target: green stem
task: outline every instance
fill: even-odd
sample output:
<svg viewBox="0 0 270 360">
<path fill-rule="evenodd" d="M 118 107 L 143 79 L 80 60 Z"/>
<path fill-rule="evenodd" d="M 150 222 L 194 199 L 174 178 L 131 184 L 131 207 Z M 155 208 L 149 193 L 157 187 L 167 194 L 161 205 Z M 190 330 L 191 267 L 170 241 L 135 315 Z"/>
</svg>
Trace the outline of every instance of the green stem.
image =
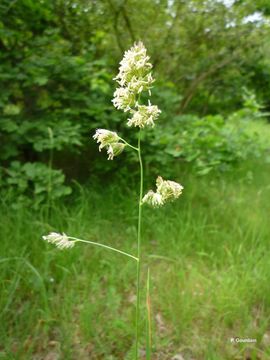
<svg viewBox="0 0 270 360">
<path fill-rule="evenodd" d="M 105 248 L 109 250 L 111 250 L 121 254 L 127 256 L 136 260 L 137 262 L 138 260 L 138 258 L 130 254 L 114 248 L 100 243 L 84 240 L 73 237 L 68 236 L 69 239 L 74 240 L 74 242 L 81 242 L 86 243 L 97 246 Z"/>
<path fill-rule="evenodd" d="M 138 218 L 138 227 L 137 250 L 137 256 L 138 260 L 137 265 L 137 286 L 136 309 L 136 336 L 135 355 L 135 359 L 137 360 L 139 355 L 138 353 L 139 347 L 139 331 L 140 309 L 140 283 L 141 261 L 141 229 L 142 207 L 143 185 L 143 167 L 141 155 L 141 130 L 140 128 L 138 139 L 138 155 L 140 166 L 140 193 L 139 197 Z"/>
<path fill-rule="evenodd" d="M 128 146 L 133 149 L 137 151 L 139 151 L 139 149 L 135 147 L 130 144 L 125 140 L 123 138 L 119 137 L 120 140 L 122 141 Z"/>
<path fill-rule="evenodd" d="M 152 338 L 151 319 L 151 305 L 150 286 L 150 268 L 148 268 L 147 279 L 147 290 L 146 298 L 147 318 L 147 337 L 146 356 L 146 360 L 151 360 L 152 342 Z"/>
</svg>

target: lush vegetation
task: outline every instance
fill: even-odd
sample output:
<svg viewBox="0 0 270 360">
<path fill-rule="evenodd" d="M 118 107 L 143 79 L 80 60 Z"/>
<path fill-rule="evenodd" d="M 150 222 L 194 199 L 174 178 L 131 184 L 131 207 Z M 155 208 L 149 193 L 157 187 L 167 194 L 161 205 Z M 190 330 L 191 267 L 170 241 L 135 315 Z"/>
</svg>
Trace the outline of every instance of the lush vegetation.
<svg viewBox="0 0 270 360">
<path fill-rule="evenodd" d="M 100 164 L 96 147 L 89 141 L 89 137 L 97 127 L 111 127 L 129 138 L 122 113 L 114 111 L 111 102 L 114 86 L 112 79 L 117 74 L 117 66 L 124 50 L 137 40 L 143 40 L 149 51 L 158 83 L 153 92 L 153 102 L 158 104 L 163 113 L 160 123 L 160 130 L 152 135 L 164 146 L 146 149 L 146 161 L 149 166 L 154 155 L 159 161 L 159 166 L 168 162 L 193 162 L 202 174 L 217 166 L 225 169 L 229 163 L 242 160 L 248 141 L 240 133 L 240 145 L 237 136 L 223 126 L 232 113 L 238 112 L 238 117 L 247 118 L 246 114 L 239 114 L 239 109 L 250 106 L 249 121 L 257 117 L 258 103 L 266 111 L 270 108 L 269 97 L 270 70 L 269 53 L 269 5 L 267 1 L 236 1 L 233 6 L 228 6 L 233 1 L 159 1 L 159 6 L 153 0 L 145 1 L 143 13 L 139 1 L 75 1 L 51 0 L 42 1 L 24 0 L 12 2 L 5 0 L 0 5 L 1 90 L 0 95 L 1 163 L 1 186 L 4 190 L 11 185 L 19 191 L 20 199 L 34 194 L 38 202 L 44 202 L 48 191 L 53 199 L 68 195 L 72 190 L 64 185 L 65 178 L 85 181 L 90 176 L 102 175 L 121 170 L 126 175 L 126 158 L 116 164 L 111 162 Z M 50 180 L 53 186 L 46 187 L 41 173 Z M 166 129 L 165 138 L 160 139 L 160 132 Z M 251 102 L 247 106 L 247 97 L 255 96 Z M 168 157 L 163 158 L 164 151 Z"/>
<path fill-rule="evenodd" d="M 184 359 L 248 359 L 269 359 L 269 316 L 270 312 L 269 273 L 269 166 L 252 163 L 224 179 L 209 175 L 203 178 L 195 178 L 187 172 L 181 174 L 185 190 L 182 200 L 163 209 L 155 211 L 148 209 L 145 217 L 143 253 L 148 254 L 143 263 L 151 267 L 151 290 L 154 339 L 154 359 L 170 359 L 180 353 Z M 1 204 L 1 254 L 5 254 L 0 261 L 2 278 L 1 291 L 1 351 L 5 359 L 129 359 L 134 341 L 134 321 L 135 283 L 134 272 L 136 264 L 127 258 L 83 245 L 76 247 L 70 251 L 61 252 L 39 240 L 42 234 L 54 229 L 60 229 L 70 234 L 110 244 L 129 252 L 134 252 L 136 248 L 134 219 L 137 214 L 133 204 L 137 194 L 129 189 L 112 183 L 104 190 L 91 184 L 86 188 L 77 188 L 73 203 L 54 205 L 49 222 L 44 211 L 33 212 L 28 209 L 10 210 L 8 199 Z M 230 344 L 231 336 L 245 336 L 258 339 L 256 344 Z"/>
<path fill-rule="evenodd" d="M 145 43 L 154 66 L 154 77 L 158 79 L 152 92 L 152 100 L 162 111 L 156 127 L 142 134 L 146 189 L 152 186 L 152 179 L 159 174 L 179 180 L 185 187 L 181 201 L 156 211 L 146 209 L 143 225 L 144 281 L 147 273 L 146 265 L 150 265 L 153 338 L 153 359 L 219 359 L 270 359 L 269 246 L 269 169 L 270 129 L 269 125 L 270 97 L 270 5 L 268 0 L 171 0 L 105 0 L 97 1 L 77 0 L 1 0 L 0 5 L 0 210 L 1 214 L 0 225 L 0 359 L 107 359 L 132 359 L 134 340 L 134 305 L 136 300 L 134 270 L 134 264 L 118 255 L 80 245 L 70 251 L 61 252 L 41 241 L 41 235 L 55 230 L 114 246 L 128 252 L 136 249 L 136 202 L 139 175 L 137 157 L 126 151 L 114 161 L 107 161 L 91 138 L 97 128 L 108 128 L 122 135 L 133 145 L 137 139 L 135 133 L 127 130 L 125 114 L 113 108 L 112 102 L 118 63 L 126 49 L 139 39 Z M 232 344 L 229 338 L 238 336 L 257 339 L 255 344 Z M 145 333 L 146 325 L 142 323 L 141 334 Z"/>
</svg>

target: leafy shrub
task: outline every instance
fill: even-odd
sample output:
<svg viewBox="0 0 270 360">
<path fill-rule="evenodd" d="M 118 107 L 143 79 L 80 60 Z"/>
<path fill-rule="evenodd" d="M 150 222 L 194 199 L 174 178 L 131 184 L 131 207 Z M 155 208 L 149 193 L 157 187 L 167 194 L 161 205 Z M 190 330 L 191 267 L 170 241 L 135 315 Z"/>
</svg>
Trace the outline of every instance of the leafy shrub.
<svg viewBox="0 0 270 360">
<path fill-rule="evenodd" d="M 13 198 L 14 206 L 17 206 L 21 204 L 24 206 L 29 205 L 33 206 L 34 208 L 38 208 L 40 204 L 50 200 L 56 200 L 71 193 L 71 188 L 65 185 L 64 186 L 65 177 L 61 170 L 50 169 L 49 167 L 42 163 L 37 162 L 33 163 L 28 162 L 23 164 L 18 161 L 13 161 L 10 165 L 10 167 L 3 172 L 7 175 L 3 178 L 2 183 L 3 190 L 11 189 L 11 195 L 16 194 L 16 198 Z M 14 188 L 16 192 L 13 192 Z"/>
<path fill-rule="evenodd" d="M 106 55 L 100 58 L 98 47 L 102 42 L 104 34 L 98 30 L 94 22 L 89 26 L 89 15 L 80 10 L 80 6 L 73 8 L 65 7 L 66 15 L 64 21 L 61 4 L 57 2 L 48 2 L 44 5 L 34 1 L 24 1 L 10 5 L 10 1 L 4 1 L 0 7 L 2 16 L 0 22 L 1 65 L 0 70 L 1 85 L 0 100 L 0 139 L 1 145 L 0 160 L 2 168 L 2 187 L 4 191 L 8 183 L 20 194 L 18 198 L 35 195 L 35 203 L 45 202 L 47 181 L 50 170 L 43 162 L 47 162 L 51 151 L 55 152 L 61 151 L 67 159 L 83 150 L 85 143 L 89 143 L 89 128 L 93 131 L 99 123 L 105 127 L 109 119 L 117 122 L 117 116 L 111 116 L 112 107 L 110 102 L 112 77 L 108 70 Z M 55 182 L 51 196 L 63 196 L 71 191 L 67 187 L 63 187 L 64 176 L 62 171 L 52 171 Z M 79 13 L 78 21 L 74 22 L 74 11 Z M 56 160 L 52 167 L 60 166 Z M 57 153 L 54 158 L 59 158 Z"/>
<path fill-rule="evenodd" d="M 261 156 L 264 150 L 264 146 L 260 142 L 258 133 L 249 131 L 250 124 L 258 122 L 265 115 L 261 112 L 260 107 L 253 94 L 245 94 L 244 107 L 226 118 L 220 115 L 210 115 L 200 118 L 194 115 L 184 115 L 176 116 L 169 120 L 165 123 L 162 130 L 158 129 L 151 134 L 155 139 L 153 148 L 148 147 L 148 157 L 147 155 L 148 166 L 152 166 L 153 159 L 158 157 L 159 163 L 164 165 L 169 162 L 173 166 L 179 161 L 192 164 L 196 172 L 200 175 L 204 175 L 215 169 L 221 171 L 231 170 L 233 166 L 249 157 L 256 157 Z M 163 145 L 162 153 L 156 150 L 159 144 Z"/>
</svg>

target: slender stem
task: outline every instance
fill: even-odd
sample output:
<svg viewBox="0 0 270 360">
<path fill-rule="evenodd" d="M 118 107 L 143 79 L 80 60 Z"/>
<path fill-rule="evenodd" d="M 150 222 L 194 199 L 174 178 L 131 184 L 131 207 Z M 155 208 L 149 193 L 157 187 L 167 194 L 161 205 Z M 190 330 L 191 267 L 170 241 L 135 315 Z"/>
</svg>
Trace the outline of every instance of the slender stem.
<svg viewBox="0 0 270 360">
<path fill-rule="evenodd" d="M 135 147 L 130 144 L 125 140 L 123 138 L 119 137 L 119 139 L 123 141 L 126 145 L 133 149 L 137 151 L 139 151 L 139 149 Z"/>
<path fill-rule="evenodd" d="M 84 240 L 73 237 L 68 236 L 69 239 L 74 240 L 74 242 L 81 242 L 86 243 L 97 246 L 105 248 L 109 250 L 111 250 L 119 253 L 134 259 L 137 261 L 138 261 L 138 258 L 130 254 L 114 248 L 100 243 Z"/>
<path fill-rule="evenodd" d="M 150 286 L 150 268 L 148 268 L 147 279 L 147 293 L 146 298 L 147 318 L 147 337 L 146 356 L 146 360 L 151 360 L 152 344 L 152 338 L 151 319 L 151 305 Z"/>
<path fill-rule="evenodd" d="M 140 128 L 138 139 L 138 155 L 140 166 L 140 193 L 139 197 L 138 218 L 138 227 L 137 250 L 137 256 L 138 260 L 137 265 L 137 288 L 136 311 L 136 336 L 135 355 L 135 359 L 137 360 L 139 355 L 138 353 L 139 343 L 139 331 L 140 309 L 140 282 L 141 260 L 141 229 L 142 207 L 143 185 L 143 167 L 141 155 L 141 130 Z"/>
</svg>

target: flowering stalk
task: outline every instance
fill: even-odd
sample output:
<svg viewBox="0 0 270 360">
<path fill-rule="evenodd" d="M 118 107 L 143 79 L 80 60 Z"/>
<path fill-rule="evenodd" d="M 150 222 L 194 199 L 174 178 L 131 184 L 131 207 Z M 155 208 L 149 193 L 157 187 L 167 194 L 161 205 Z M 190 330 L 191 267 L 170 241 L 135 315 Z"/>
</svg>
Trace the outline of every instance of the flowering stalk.
<svg viewBox="0 0 270 360">
<path fill-rule="evenodd" d="M 157 184 L 157 192 L 149 191 L 143 198 L 143 166 L 141 152 L 141 135 L 142 129 L 149 127 L 154 127 L 157 119 L 161 111 L 156 105 L 152 105 L 149 99 L 147 105 L 139 103 L 142 91 L 148 91 L 149 96 L 151 96 L 151 90 L 154 80 L 151 73 L 152 64 L 148 61 L 150 59 L 142 42 L 133 45 L 130 50 L 126 51 L 120 65 L 119 72 L 115 79 L 121 87 L 115 89 L 113 103 L 115 107 L 131 114 L 131 116 L 126 124 L 130 127 L 139 127 L 138 142 L 138 156 L 140 168 L 140 188 L 138 210 L 137 256 L 138 260 L 137 265 L 137 284 L 136 315 L 136 326 L 135 359 L 137 360 L 139 356 L 139 335 L 140 307 L 140 298 L 141 258 L 141 239 L 142 207 L 145 202 L 154 207 L 158 207 L 163 205 L 167 202 L 179 197 L 183 188 L 180 184 L 172 181 L 165 181 L 159 176 L 156 182 Z"/>
<path fill-rule="evenodd" d="M 155 208 L 162 206 L 167 202 L 177 199 L 182 193 L 183 187 L 176 182 L 169 180 L 165 180 L 159 175 L 156 181 L 156 192 L 151 190 L 143 196 L 143 166 L 141 150 L 141 135 L 143 130 L 148 127 L 154 127 L 157 119 L 161 112 L 156 105 L 152 105 L 148 98 L 147 104 L 141 104 L 140 99 L 141 93 L 145 91 L 151 96 L 151 90 L 154 80 L 151 73 L 152 66 L 143 43 L 139 42 L 133 46 L 130 50 L 126 51 L 120 65 L 119 74 L 114 78 L 120 86 L 114 91 L 114 97 L 112 101 L 115 107 L 125 112 L 129 112 L 131 116 L 128 120 L 127 127 L 139 127 L 138 140 L 138 146 L 136 147 L 130 144 L 115 132 L 105 129 L 97 129 L 93 137 L 99 145 L 99 152 L 103 149 L 107 149 L 108 160 L 112 160 L 119 155 L 125 150 L 126 146 L 137 152 L 140 169 L 140 185 L 139 190 L 138 213 L 137 250 L 137 257 L 104 244 L 94 242 L 71 237 L 65 234 L 53 233 L 43 237 L 44 240 L 54 244 L 60 249 L 71 248 L 78 242 L 86 243 L 104 248 L 121 254 L 131 258 L 137 261 L 136 308 L 136 317 L 135 322 L 136 328 L 135 351 L 135 360 L 138 360 L 139 354 L 139 347 L 140 297 L 141 269 L 142 255 L 141 251 L 142 205 L 147 204 Z M 149 360 L 151 355 L 151 351 L 149 351 L 147 357 Z M 148 287 L 149 285 L 149 275 L 148 277 Z"/>
<path fill-rule="evenodd" d="M 109 246 L 101 243 L 85 240 L 70 236 L 67 236 L 65 233 L 61 234 L 53 232 L 48 235 L 42 237 L 43 239 L 44 240 L 48 242 L 56 245 L 61 250 L 74 247 L 75 243 L 80 242 L 89 244 L 104 248 L 121 254 L 131 258 L 137 261 L 138 261 L 138 258 L 130 254 L 125 252 Z"/>
</svg>

